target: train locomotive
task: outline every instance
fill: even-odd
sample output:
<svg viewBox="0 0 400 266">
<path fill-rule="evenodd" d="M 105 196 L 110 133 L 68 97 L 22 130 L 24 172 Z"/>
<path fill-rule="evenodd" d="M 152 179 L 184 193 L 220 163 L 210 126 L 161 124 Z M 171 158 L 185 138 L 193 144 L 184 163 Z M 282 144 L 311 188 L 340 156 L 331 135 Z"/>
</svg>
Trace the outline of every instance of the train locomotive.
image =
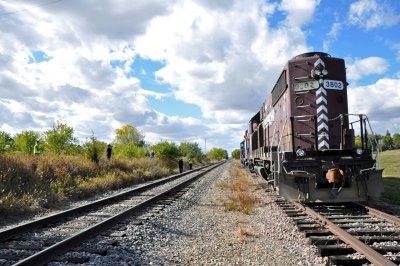
<svg viewBox="0 0 400 266">
<path fill-rule="evenodd" d="M 243 140 L 240 145 L 242 163 L 268 181 L 280 195 L 291 200 L 306 202 L 339 202 L 362 201 L 373 198 L 378 199 L 383 192 L 382 169 L 379 169 L 376 147 L 376 142 L 367 116 L 363 114 L 349 114 L 345 63 L 343 59 L 331 57 L 329 54 L 321 52 L 311 52 L 296 56 L 287 62 L 275 85 L 262 105 L 260 110 L 251 118 Z M 358 136 L 356 145 L 354 136 Z"/>
</svg>

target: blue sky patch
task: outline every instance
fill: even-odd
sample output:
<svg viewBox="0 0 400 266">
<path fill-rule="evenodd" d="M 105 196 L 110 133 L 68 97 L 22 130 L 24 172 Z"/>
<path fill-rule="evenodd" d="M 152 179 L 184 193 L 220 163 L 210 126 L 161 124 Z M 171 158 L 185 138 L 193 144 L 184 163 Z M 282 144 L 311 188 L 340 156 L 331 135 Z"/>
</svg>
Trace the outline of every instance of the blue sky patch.
<svg viewBox="0 0 400 266">
<path fill-rule="evenodd" d="M 29 64 L 36 63 L 47 62 L 53 58 L 49 56 L 44 52 L 40 50 L 36 50 L 38 51 L 32 51 L 31 54 L 33 56 L 29 57 Z"/>
<path fill-rule="evenodd" d="M 128 75 L 138 78 L 140 81 L 141 87 L 146 90 L 161 93 L 165 93 L 172 94 L 172 89 L 170 84 L 160 82 L 157 78 L 155 73 L 165 66 L 162 62 L 145 59 L 139 56 L 136 56 L 132 65 L 131 64 L 132 72 Z M 202 116 L 201 110 L 198 106 L 190 104 L 177 100 L 172 97 L 164 97 L 161 99 L 157 99 L 154 97 L 147 97 L 152 107 L 156 110 L 170 116 L 176 116 L 191 117 L 203 120 L 205 119 Z"/>
</svg>

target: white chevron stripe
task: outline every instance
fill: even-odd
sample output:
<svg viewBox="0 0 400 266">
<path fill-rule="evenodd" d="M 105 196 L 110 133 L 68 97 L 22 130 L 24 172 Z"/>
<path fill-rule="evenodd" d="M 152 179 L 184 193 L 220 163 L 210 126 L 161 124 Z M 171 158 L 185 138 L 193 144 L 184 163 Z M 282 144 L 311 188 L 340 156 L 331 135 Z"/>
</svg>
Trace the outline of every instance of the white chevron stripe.
<svg viewBox="0 0 400 266">
<path fill-rule="evenodd" d="M 317 58 L 319 59 L 315 61 L 314 66 L 314 67 L 318 65 L 319 64 L 323 65 L 325 68 L 325 63 L 324 62 L 321 58 Z"/>
<path fill-rule="evenodd" d="M 318 136 L 318 140 L 324 139 L 329 140 L 329 134 L 326 132 L 320 132 Z"/>
<path fill-rule="evenodd" d="M 325 105 L 320 105 L 322 106 L 319 106 L 317 110 L 317 114 L 319 114 L 322 110 L 326 112 L 324 113 L 328 113 L 328 111 Z"/>
<path fill-rule="evenodd" d="M 323 88 L 321 87 L 317 90 L 316 94 L 317 96 L 322 93 L 323 94 L 326 96 L 327 96 L 327 91 Z"/>
<path fill-rule="evenodd" d="M 319 116 L 318 114 L 317 121 L 318 122 L 320 122 L 322 119 L 325 124 L 326 124 L 328 120 L 327 116 L 324 114 L 320 114 Z"/>
<path fill-rule="evenodd" d="M 328 131 L 328 125 L 324 123 L 323 123 L 319 125 L 318 128 L 318 132 L 319 132 L 324 129 L 327 131 Z"/>
<path fill-rule="evenodd" d="M 319 105 L 322 101 L 326 104 L 324 105 L 327 105 L 327 101 L 326 98 L 322 97 L 318 97 L 320 98 L 317 98 L 316 103 L 317 101 L 317 105 Z"/>
<path fill-rule="evenodd" d="M 321 149 L 329 149 L 329 143 L 325 141 L 322 141 L 322 142 L 318 144 L 318 148 Z"/>
</svg>

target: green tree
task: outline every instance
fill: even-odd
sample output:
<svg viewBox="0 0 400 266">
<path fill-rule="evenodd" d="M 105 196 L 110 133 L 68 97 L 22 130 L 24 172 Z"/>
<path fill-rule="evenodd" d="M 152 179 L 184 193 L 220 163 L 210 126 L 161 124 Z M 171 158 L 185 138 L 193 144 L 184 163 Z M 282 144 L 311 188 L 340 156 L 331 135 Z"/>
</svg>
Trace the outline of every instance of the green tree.
<svg viewBox="0 0 400 266">
<path fill-rule="evenodd" d="M 240 149 L 236 149 L 234 150 L 233 150 L 231 154 L 232 158 L 236 159 L 240 159 Z"/>
<path fill-rule="evenodd" d="M 125 145 L 130 144 L 141 147 L 145 146 L 144 138 L 144 134 L 142 133 L 132 125 L 125 125 L 115 131 L 116 135 L 114 142 L 116 144 L 121 144 Z"/>
<path fill-rule="evenodd" d="M 396 149 L 399 149 L 400 147 L 400 134 L 398 133 L 394 133 L 392 138 L 393 140 L 393 144 Z"/>
<path fill-rule="evenodd" d="M 221 148 L 218 148 L 214 147 L 207 153 L 207 157 L 212 160 L 218 160 L 227 159 L 228 157 L 228 152 L 225 150 Z"/>
<path fill-rule="evenodd" d="M 162 142 L 155 144 L 149 148 L 155 152 L 155 158 L 164 159 L 171 159 L 173 160 L 177 158 L 182 155 L 181 154 L 180 151 L 176 144 L 172 142 L 162 141 Z"/>
<path fill-rule="evenodd" d="M 390 130 L 387 130 L 385 136 L 383 138 L 383 150 L 385 150 L 389 149 L 393 147 L 393 140 L 389 131 Z"/>
<path fill-rule="evenodd" d="M 144 157 L 146 154 L 144 136 L 144 134 L 142 133 L 132 125 L 125 125 L 115 130 L 116 136 L 114 142 L 114 153 L 116 157 L 131 158 L 137 158 Z"/>
<path fill-rule="evenodd" d="M 13 139 L 10 134 L 4 131 L 0 131 L 0 152 L 3 152 L 9 150 L 13 145 Z"/>
<path fill-rule="evenodd" d="M 41 137 L 40 133 L 30 130 L 28 131 L 23 131 L 20 133 L 16 134 L 14 141 L 14 145 L 13 146 L 14 150 L 29 153 L 33 153 L 33 149 L 36 142 L 36 141 L 40 139 Z M 43 150 L 43 145 L 42 148 Z"/>
<path fill-rule="evenodd" d="M 100 158 L 101 150 L 105 148 L 101 146 L 107 145 L 103 142 L 103 143 L 97 140 L 93 133 L 89 140 L 85 143 L 84 144 L 84 148 L 86 155 L 86 157 L 97 164 L 99 162 Z"/>
<path fill-rule="evenodd" d="M 67 124 L 65 124 L 58 122 L 56 126 L 52 129 L 44 132 L 49 151 L 56 154 L 61 154 L 61 153 L 66 151 L 69 146 L 77 143 L 77 140 L 74 138 L 73 133 L 74 131 L 72 127 L 68 127 Z"/>
<path fill-rule="evenodd" d="M 65 155 L 80 156 L 85 156 L 86 152 L 85 147 L 84 147 L 78 143 L 73 143 L 75 144 L 70 144 L 65 151 Z"/>
<path fill-rule="evenodd" d="M 125 144 L 127 145 L 121 144 L 116 144 L 113 149 L 113 152 L 116 157 L 129 158 L 138 158 L 145 157 L 147 153 L 146 149 L 143 147 L 132 144 Z"/>
<path fill-rule="evenodd" d="M 361 136 L 355 136 L 355 147 L 361 147 Z"/>
<path fill-rule="evenodd" d="M 203 160 L 204 156 L 198 143 L 182 142 L 181 144 L 180 142 L 179 148 L 181 155 L 188 158 L 192 158 L 199 162 L 200 162 Z"/>
<path fill-rule="evenodd" d="M 378 145 L 379 141 L 383 140 L 383 136 L 378 134 L 368 134 L 368 137 L 367 144 L 364 143 L 365 146 L 366 144 L 368 148 L 371 148 L 371 142 L 373 146 L 372 148 L 375 150 L 376 150 L 376 145 Z M 355 136 L 355 147 L 360 147 L 361 149 L 361 136 Z M 382 145 L 379 145 L 380 150 L 382 147 Z"/>
<path fill-rule="evenodd" d="M 149 147 L 149 149 L 154 151 L 155 153 L 155 158 L 161 160 L 162 164 L 166 167 L 171 171 L 177 168 L 178 164 L 177 163 L 177 158 L 181 156 L 180 150 L 179 149 L 176 144 L 172 142 L 163 141 Z"/>
</svg>

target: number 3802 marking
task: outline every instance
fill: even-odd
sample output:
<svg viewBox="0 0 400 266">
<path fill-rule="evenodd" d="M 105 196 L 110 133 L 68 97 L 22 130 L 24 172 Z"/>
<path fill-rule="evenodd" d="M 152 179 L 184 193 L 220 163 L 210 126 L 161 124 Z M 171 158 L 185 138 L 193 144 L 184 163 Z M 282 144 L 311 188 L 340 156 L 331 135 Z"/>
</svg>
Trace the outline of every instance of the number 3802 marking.
<svg viewBox="0 0 400 266">
<path fill-rule="evenodd" d="M 343 83 L 342 81 L 334 80 L 324 80 L 323 83 L 323 87 L 326 89 L 330 89 L 343 90 Z"/>
</svg>

